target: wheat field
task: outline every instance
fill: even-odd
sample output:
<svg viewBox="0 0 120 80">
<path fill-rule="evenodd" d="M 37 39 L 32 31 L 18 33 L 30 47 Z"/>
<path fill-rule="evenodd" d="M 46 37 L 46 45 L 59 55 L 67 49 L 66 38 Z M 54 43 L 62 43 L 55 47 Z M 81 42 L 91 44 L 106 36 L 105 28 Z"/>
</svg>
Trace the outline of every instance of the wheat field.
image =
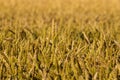
<svg viewBox="0 0 120 80">
<path fill-rule="evenodd" d="M 120 80 L 120 9 L 119 0 L 0 0 L 0 80 Z"/>
</svg>

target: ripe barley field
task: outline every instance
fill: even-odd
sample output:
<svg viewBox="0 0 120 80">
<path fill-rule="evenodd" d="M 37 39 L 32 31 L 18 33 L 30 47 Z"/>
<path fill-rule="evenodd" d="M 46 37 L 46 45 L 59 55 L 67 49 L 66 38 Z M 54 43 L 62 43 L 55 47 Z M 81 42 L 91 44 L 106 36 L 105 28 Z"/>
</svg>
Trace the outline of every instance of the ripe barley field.
<svg viewBox="0 0 120 80">
<path fill-rule="evenodd" d="M 120 9 L 119 0 L 0 0 L 0 80 L 120 80 Z"/>
</svg>

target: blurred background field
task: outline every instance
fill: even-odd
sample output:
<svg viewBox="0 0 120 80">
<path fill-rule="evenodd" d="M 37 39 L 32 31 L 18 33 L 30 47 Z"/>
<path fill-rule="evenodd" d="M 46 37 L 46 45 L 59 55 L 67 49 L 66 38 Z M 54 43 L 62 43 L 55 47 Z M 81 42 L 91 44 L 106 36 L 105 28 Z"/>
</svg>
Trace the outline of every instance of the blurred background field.
<svg viewBox="0 0 120 80">
<path fill-rule="evenodd" d="M 120 80 L 120 9 L 119 0 L 61 0 L 0 0 L 0 80 Z"/>
</svg>

